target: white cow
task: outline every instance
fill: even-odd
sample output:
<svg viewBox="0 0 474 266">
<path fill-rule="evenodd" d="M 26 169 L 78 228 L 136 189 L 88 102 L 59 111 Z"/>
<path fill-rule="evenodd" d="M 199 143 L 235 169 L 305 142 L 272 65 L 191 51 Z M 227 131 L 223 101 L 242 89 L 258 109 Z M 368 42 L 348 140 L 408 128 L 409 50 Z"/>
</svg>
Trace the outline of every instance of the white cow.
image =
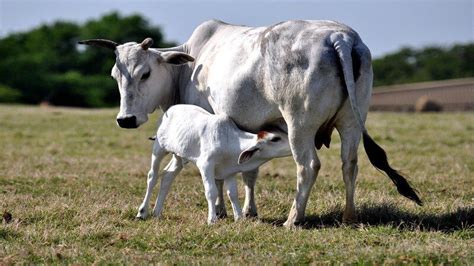
<svg viewBox="0 0 474 266">
<path fill-rule="evenodd" d="M 239 129 L 231 119 L 225 115 L 214 115 L 195 105 L 183 105 L 179 104 L 171 107 L 164 113 L 154 142 L 151 168 L 148 174 L 147 192 L 136 217 L 143 219 L 148 216 L 148 204 L 152 189 L 156 185 L 160 162 L 167 154 L 172 153 L 173 157 L 169 164 L 165 169 L 165 173 L 161 183 L 160 189 L 153 213 L 155 217 L 159 217 L 161 213 L 166 196 L 175 177 L 182 168 L 183 161 L 190 161 L 197 165 L 203 180 L 206 198 L 208 202 L 208 224 L 216 223 L 216 208 L 215 204 L 218 193 L 215 180 L 224 180 L 227 188 L 227 193 L 232 205 L 235 220 L 241 219 L 242 213 L 238 201 L 237 188 L 235 180 L 235 176 L 238 172 L 254 170 L 264 163 L 273 158 L 291 155 L 287 135 L 280 131 L 260 131 L 257 135 Z"/>
<path fill-rule="evenodd" d="M 80 43 L 110 48 L 116 52 L 116 63 L 111 71 L 118 84 L 121 97 L 120 110 L 116 122 L 123 128 L 136 128 L 147 121 L 147 114 L 158 108 L 166 110 L 172 105 L 179 103 L 198 105 L 212 113 L 225 114 L 233 119 L 238 126 L 246 131 L 255 132 L 267 125 L 281 126 L 286 123 L 291 150 L 297 169 L 296 196 L 285 225 L 289 227 L 303 220 L 309 194 L 321 165 L 314 147 L 329 146 L 332 129 L 337 128 L 341 138 L 342 174 L 346 189 L 346 204 L 342 221 L 351 221 L 355 219 L 354 191 L 357 172 L 357 149 L 362 135 L 366 152 L 372 164 L 390 177 L 401 194 L 421 204 L 421 200 L 403 177 L 389 165 L 384 151 L 370 137 L 364 125 L 371 95 L 373 77 L 370 52 L 357 33 L 346 25 L 332 21 L 287 21 L 267 27 L 251 27 L 231 25 L 220 21 L 212 20 L 199 25 L 183 45 L 166 49 L 150 49 L 153 40 L 147 38 L 141 43 L 130 42 L 121 45 L 109 40 L 87 40 Z M 244 174 L 244 181 L 252 195 L 256 176 L 256 171 Z M 253 208 L 254 203 L 243 208 Z"/>
</svg>

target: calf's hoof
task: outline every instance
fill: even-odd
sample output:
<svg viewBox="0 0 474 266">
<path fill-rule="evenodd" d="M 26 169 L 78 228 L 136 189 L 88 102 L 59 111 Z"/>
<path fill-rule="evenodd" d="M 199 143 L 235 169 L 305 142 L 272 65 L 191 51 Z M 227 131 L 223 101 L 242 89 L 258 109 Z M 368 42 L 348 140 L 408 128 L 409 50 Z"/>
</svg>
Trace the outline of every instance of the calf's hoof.
<svg viewBox="0 0 474 266">
<path fill-rule="evenodd" d="M 148 215 L 146 210 L 142 209 L 140 209 L 137 214 L 135 218 L 138 220 L 144 220 L 146 219 Z"/>
<path fill-rule="evenodd" d="M 237 222 L 243 220 L 244 216 L 242 215 L 234 215 L 234 221 Z"/>
<path fill-rule="evenodd" d="M 212 225 L 216 224 L 217 220 L 217 215 L 216 217 L 208 219 L 207 222 L 208 225 Z"/>
</svg>

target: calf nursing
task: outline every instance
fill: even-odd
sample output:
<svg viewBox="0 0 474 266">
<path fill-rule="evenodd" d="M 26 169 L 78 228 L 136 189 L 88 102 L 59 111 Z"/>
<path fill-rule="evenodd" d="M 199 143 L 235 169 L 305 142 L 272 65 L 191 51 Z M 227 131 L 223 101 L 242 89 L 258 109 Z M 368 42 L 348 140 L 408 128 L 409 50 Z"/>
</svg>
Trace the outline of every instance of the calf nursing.
<svg viewBox="0 0 474 266">
<path fill-rule="evenodd" d="M 235 174 L 256 169 L 262 164 L 273 158 L 291 155 L 287 134 L 276 130 L 268 131 L 260 131 L 257 135 L 240 130 L 230 118 L 224 115 L 217 115 L 211 114 L 200 107 L 192 105 L 173 105 L 163 116 L 154 142 L 151 166 L 148 176 L 147 189 L 145 197 L 136 216 L 143 219 L 148 216 L 148 204 L 152 189 L 156 185 L 160 162 L 169 153 L 173 154 L 172 159 L 165 168 L 157 200 L 153 212 L 154 217 L 159 217 L 161 213 L 166 196 L 175 177 L 181 170 L 184 161 L 191 161 L 197 165 L 203 180 L 206 198 L 208 203 L 208 224 L 216 223 L 216 201 L 218 194 L 215 180 L 224 180 L 228 196 L 231 202 L 235 220 L 239 219 L 243 216 L 238 201 Z"/>
</svg>

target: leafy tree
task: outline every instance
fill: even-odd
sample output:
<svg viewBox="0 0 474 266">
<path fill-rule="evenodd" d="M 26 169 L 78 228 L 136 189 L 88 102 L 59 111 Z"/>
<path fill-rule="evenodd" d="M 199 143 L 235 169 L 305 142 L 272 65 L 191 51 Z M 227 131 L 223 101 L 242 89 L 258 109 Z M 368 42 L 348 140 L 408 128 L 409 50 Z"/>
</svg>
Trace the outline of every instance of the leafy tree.
<svg viewBox="0 0 474 266">
<path fill-rule="evenodd" d="M 43 25 L 28 32 L 12 34 L 0 40 L 0 82 L 4 84 L 0 90 L 0 102 L 13 101 L 34 104 L 44 101 L 57 105 L 92 107 L 111 106 L 117 104 L 119 100 L 116 82 L 107 78 L 114 63 L 115 58 L 111 52 L 106 50 L 78 46 L 77 41 L 82 39 L 99 38 L 110 39 L 120 43 L 131 41 L 139 42 L 148 37 L 153 37 L 156 47 L 166 47 L 174 44 L 164 41 L 160 28 L 153 26 L 144 18 L 138 15 L 122 16 L 115 12 L 106 15 L 97 20 L 91 20 L 82 25 L 61 21 L 48 25 Z"/>
<path fill-rule="evenodd" d="M 469 77 L 474 77 L 474 43 L 471 44 L 457 45 L 450 47 L 428 47 L 421 49 L 403 48 L 397 52 L 386 55 L 373 61 L 374 75 L 375 75 L 374 82 L 375 86 L 435 80 Z"/>
</svg>

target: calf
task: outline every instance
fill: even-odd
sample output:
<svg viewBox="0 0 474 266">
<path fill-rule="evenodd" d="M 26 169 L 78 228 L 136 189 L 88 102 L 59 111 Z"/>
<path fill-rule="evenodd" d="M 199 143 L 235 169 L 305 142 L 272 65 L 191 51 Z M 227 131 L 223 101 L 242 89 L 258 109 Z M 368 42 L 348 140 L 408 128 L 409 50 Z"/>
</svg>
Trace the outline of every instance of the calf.
<svg viewBox="0 0 474 266">
<path fill-rule="evenodd" d="M 171 184 L 175 177 L 182 169 L 183 161 L 191 161 L 199 168 L 204 184 L 206 198 L 208 202 L 208 224 L 216 223 L 216 209 L 215 204 L 218 194 L 215 180 L 224 180 L 232 206 L 235 220 L 241 219 L 242 213 L 238 201 L 235 173 L 254 170 L 262 164 L 275 157 L 282 157 L 291 155 L 287 134 L 277 130 L 259 132 L 254 134 L 240 130 L 230 118 L 224 115 L 217 115 L 211 114 L 202 108 L 194 105 L 173 105 L 163 116 L 154 142 L 151 166 L 148 176 L 147 191 L 136 218 L 144 219 L 148 214 L 148 204 L 152 189 L 156 184 L 160 162 L 168 153 L 172 153 L 173 157 L 169 164 L 164 168 L 165 173 L 161 182 L 160 191 L 154 208 L 153 215 L 158 218 L 161 213 L 165 199 Z"/>
</svg>

